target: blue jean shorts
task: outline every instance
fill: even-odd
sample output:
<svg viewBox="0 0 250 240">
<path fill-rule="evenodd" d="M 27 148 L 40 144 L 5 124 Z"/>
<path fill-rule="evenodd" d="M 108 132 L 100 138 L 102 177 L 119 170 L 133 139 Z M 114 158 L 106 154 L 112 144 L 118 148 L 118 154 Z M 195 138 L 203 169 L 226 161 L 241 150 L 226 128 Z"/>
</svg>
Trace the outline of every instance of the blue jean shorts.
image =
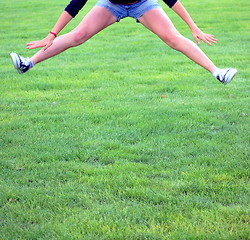
<svg viewBox="0 0 250 240">
<path fill-rule="evenodd" d="M 136 19 L 138 22 L 138 18 L 140 17 L 146 12 L 154 8 L 158 8 L 161 7 L 158 2 L 157 0 L 140 0 L 137 2 L 133 4 L 128 5 L 120 4 L 114 4 L 112 3 L 108 0 L 99 0 L 96 5 L 99 6 L 103 7 L 109 10 L 117 19 L 117 21 L 121 21 L 119 20 L 126 17 L 131 17 Z"/>
</svg>

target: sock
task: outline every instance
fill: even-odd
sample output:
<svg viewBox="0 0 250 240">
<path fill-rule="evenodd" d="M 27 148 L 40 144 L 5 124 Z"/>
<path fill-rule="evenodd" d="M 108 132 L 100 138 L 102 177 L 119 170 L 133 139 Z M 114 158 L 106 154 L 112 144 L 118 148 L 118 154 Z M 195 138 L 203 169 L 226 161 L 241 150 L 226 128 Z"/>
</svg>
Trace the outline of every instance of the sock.
<svg viewBox="0 0 250 240">
<path fill-rule="evenodd" d="M 30 68 L 34 67 L 34 65 L 33 61 L 29 58 L 28 57 Z"/>
<path fill-rule="evenodd" d="M 218 75 L 221 69 L 217 68 L 213 71 L 212 75 L 216 78 Z"/>
</svg>

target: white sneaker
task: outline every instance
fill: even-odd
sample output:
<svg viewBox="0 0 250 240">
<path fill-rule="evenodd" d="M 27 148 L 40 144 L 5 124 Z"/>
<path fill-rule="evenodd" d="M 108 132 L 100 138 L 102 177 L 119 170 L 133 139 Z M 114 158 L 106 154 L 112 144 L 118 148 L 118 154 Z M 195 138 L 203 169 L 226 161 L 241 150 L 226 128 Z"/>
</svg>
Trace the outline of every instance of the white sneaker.
<svg viewBox="0 0 250 240">
<path fill-rule="evenodd" d="M 10 53 L 10 56 L 13 64 L 15 68 L 16 70 L 17 68 L 18 73 L 21 74 L 26 72 L 35 65 L 33 63 L 30 59 L 31 58 L 25 58 L 21 56 L 16 54 L 17 53 Z"/>
<path fill-rule="evenodd" d="M 225 85 L 231 82 L 232 78 L 233 79 L 237 72 L 237 70 L 232 68 L 227 68 L 225 69 L 217 69 L 213 74 L 219 81 Z"/>
</svg>

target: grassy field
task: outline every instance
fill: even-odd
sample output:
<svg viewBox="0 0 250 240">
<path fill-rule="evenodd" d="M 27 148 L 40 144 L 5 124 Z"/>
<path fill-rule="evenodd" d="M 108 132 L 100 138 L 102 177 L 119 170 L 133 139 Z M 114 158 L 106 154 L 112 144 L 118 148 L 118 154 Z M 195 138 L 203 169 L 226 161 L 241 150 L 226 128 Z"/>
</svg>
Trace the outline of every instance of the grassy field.
<svg viewBox="0 0 250 240">
<path fill-rule="evenodd" d="M 224 86 L 218 82 L 207 72 L 167 46 L 155 36 L 132 19 L 125 19 L 103 31 L 82 46 L 69 50 L 61 55 L 40 64 L 26 74 L 20 75 L 14 70 L 8 54 L 13 51 L 25 56 L 32 56 L 37 50 L 25 50 L 25 42 L 43 38 L 49 32 L 68 1 L 45 0 L 7 1 L 0 0 L 1 9 L 0 38 L 1 49 L 0 120 L 0 239 L 85 239 L 212 239 L 249 239 L 249 100 L 250 46 L 249 1 L 216 0 L 204 1 L 182 1 L 202 30 L 215 35 L 219 40 L 217 46 L 200 46 L 215 63 L 222 67 L 234 66 L 240 72 L 230 85 Z M 186 25 L 162 2 L 164 8 L 182 34 L 191 39 L 190 32 Z M 90 0 L 76 18 L 63 30 L 62 34 L 76 26 L 96 1 Z"/>
</svg>

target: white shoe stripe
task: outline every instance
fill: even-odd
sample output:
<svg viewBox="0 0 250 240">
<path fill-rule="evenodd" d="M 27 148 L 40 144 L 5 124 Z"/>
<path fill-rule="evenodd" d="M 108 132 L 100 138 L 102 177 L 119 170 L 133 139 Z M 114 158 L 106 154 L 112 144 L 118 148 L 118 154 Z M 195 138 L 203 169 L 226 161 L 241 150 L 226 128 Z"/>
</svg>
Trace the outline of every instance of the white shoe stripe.
<svg viewBox="0 0 250 240">
<path fill-rule="evenodd" d="M 231 69 L 226 73 L 225 80 L 225 84 L 230 83 L 232 79 L 233 79 L 237 72 L 237 70 L 235 69 Z"/>
</svg>

